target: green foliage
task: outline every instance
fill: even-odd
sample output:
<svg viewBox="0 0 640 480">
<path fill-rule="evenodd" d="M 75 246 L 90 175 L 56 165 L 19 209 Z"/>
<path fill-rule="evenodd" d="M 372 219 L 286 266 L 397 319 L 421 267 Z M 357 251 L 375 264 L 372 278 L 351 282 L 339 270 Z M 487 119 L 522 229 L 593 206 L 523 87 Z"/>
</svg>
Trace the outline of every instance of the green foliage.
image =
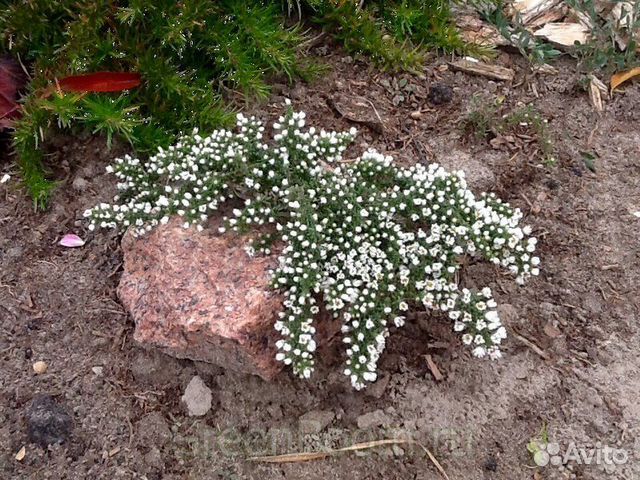
<svg viewBox="0 0 640 480">
<path fill-rule="evenodd" d="M 506 5 L 504 0 L 468 0 L 467 3 L 473 6 L 481 15 L 486 21 L 494 25 L 500 33 L 513 47 L 517 48 L 524 57 L 534 64 L 543 64 L 548 62 L 559 56 L 561 52 L 545 42 L 538 39 L 526 28 L 518 15 L 513 19 L 508 18 L 505 13 Z"/>
<path fill-rule="evenodd" d="M 368 56 L 381 67 L 390 70 L 417 70 L 424 59 L 423 51 L 416 47 L 398 42 L 389 36 L 371 13 L 360 9 L 350 4 L 345 3 L 341 6 L 325 10 L 321 18 L 321 23 L 326 26 L 339 41 L 344 44 L 347 51 L 354 54 L 360 54 Z"/>
<path fill-rule="evenodd" d="M 24 117 L 16 122 L 15 128 L 14 143 L 18 160 L 18 164 L 22 172 L 23 181 L 28 187 L 37 208 L 44 206 L 55 184 L 46 179 L 45 171 L 43 163 L 43 153 L 40 147 L 45 135 L 45 131 L 50 122 L 51 114 L 45 109 L 40 107 L 37 97 L 30 96 L 24 106 Z"/>
<path fill-rule="evenodd" d="M 428 48 L 442 51 L 464 53 L 471 47 L 464 42 L 451 21 L 451 14 L 448 0 L 406 0 L 390 1 L 380 0 L 368 2 L 362 7 L 355 1 L 344 1 L 317 0 L 308 2 L 316 13 L 318 22 L 333 34 L 351 53 L 365 55 L 372 58 L 380 67 L 389 70 L 417 70 L 421 68 Z"/>
<path fill-rule="evenodd" d="M 32 88 L 25 102 L 27 115 L 16 125 L 15 144 L 24 173 L 25 183 L 39 204 L 44 201 L 42 155 L 27 151 L 39 147 L 52 127 L 65 129 L 82 128 L 105 135 L 109 146 L 116 136 L 130 143 L 139 152 L 151 152 L 157 147 L 170 145 L 179 133 L 197 127 L 207 131 L 228 124 L 231 110 L 222 99 L 230 92 L 239 92 L 248 100 L 268 97 L 270 78 L 278 74 L 290 80 L 296 77 L 311 78 L 322 70 L 297 53 L 304 37 L 300 26 L 287 27 L 283 13 L 297 11 L 303 20 L 319 23 L 352 53 L 369 56 L 381 67 L 391 70 L 421 70 L 428 47 L 448 52 L 469 50 L 451 23 L 448 0 L 407 0 L 366 2 L 363 7 L 352 0 L 217 0 L 156 0 L 0 0 L 0 51 L 9 51 L 20 58 L 34 72 Z M 139 72 L 144 82 L 139 87 L 124 93 L 76 94 L 55 92 L 55 80 L 71 75 L 97 71 Z M 27 172 L 40 172 L 37 178 Z"/>
<path fill-rule="evenodd" d="M 598 13 L 597 6 L 594 0 L 566 0 L 569 5 L 588 19 L 592 26 L 590 33 L 591 37 L 585 44 L 576 46 L 576 54 L 580 58 L 582 68 L 588 72 L 603 70 L 609 73 L 634 67 L 640 65 L 640 59 L 638 55 L 638 35 L 629 35 L 629 32 L 640 32 L 640 2 L 624 2 L 620 0 L 612 3 L 621 3 L 621 15 L 622 21 L 617 20 L 614 16 L 603 18 Z M 626 48 L 622 51 L 617 41 L 625 38 Z"/>
<path fill-rule="evenodd" d="M 64 0 L 36 0 L 18 1 L 4 0 L 0 5 L 0 30 L 2 49 L 18 55 L 34 72 L 34 87 L 25 101 L 25 117 L 16 125 L 15 144 L 26 185 L 38 203 L 42 203 L 47 192 L 41 153 L 29 152 L 38 148 L 50 127 L 69 128 L 75 124 L 106 136 L 109 146 L 115 136 L 123 138 L 140 151 L 148 151 L 172 142 L 179 132 L 197 127 L 211 129 L 225 124 L 231 116 L 221 100 L 221 91 L 237 90 L 249 97 L 265 97 L 269 91 L 267 80 L 269 76 L 282 74 L 290 78 L 307 73 L 304 62 L 297 61 L 297 47 L 303 38 L 298 28 L 285 28 L 279 6 L 256 0 L 189 0 L 178 2 L 171 0 L 148 1 Z M 82 95 L 44 92 L 54 81 L 69 75 L 96 71 L 117 71 L 140 72 L 144 83 L 138 88 L 127 93 Z"/>
</svg>

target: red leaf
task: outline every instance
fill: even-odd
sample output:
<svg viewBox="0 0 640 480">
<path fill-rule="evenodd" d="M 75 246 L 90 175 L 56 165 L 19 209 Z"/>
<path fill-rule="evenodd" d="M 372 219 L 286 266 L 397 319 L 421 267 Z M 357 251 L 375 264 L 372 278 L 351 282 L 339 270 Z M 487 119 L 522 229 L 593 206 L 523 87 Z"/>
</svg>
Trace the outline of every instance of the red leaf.
<svg viewBox="0 0 640 480">
<path fill-rule="evenodd" d="M 91 74 L 71 76 L 61 79 L 58 83 L 61 89 L 66 91 L 81 92 L 114 92 L 131 89 L 137 87 L 141 82 L 141 75 L 137 73 L 101 72 L 91 73 Z"/>
<path fill-rule="evenodd" d="M 7 55 L 0 58 L 0 130 L 4 128 L 11 128 L 15 119 L 20 116 L 19 104 L 17 103 L 19 96 L 19 90 L 23 88 L 26 82 L 26 76 L 16 61 Z"/>
</svg>

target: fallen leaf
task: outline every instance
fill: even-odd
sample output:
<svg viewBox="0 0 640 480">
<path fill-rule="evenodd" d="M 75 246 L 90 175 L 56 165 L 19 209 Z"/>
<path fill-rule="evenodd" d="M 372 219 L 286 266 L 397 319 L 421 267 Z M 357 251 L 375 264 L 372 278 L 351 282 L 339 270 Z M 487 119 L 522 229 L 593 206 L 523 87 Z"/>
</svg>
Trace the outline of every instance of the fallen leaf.
<svg viewBox="0 0 640 480">
<path fill-rule="evenodd" d="M 24 446 L 16 453 L 15 458 L 17 461 L 21 461 L 25 458 L 26 452 L 26 447 Z"/>
<path fill-rule="evenodd" d="M 115 72 L 98 72 L 89 74 L 72 76 L 66 77 L 58 81 L 58 84 L 62 90 L 77 92 L 115 92 L 132 89 L 138 86 L 141 82 L 141 76 L 137 73 Z"/>
<path fill-rule="evenodd" d="M 59 245 L 71 248 L 83 246 L 86 242 L 74 234 L 67 234 L 60 240 Z"/>
<path fill-rule="evenodd" d="M 636 67 L 629 70 L 622 72 L 614 74 L 611 79 L 611 90 L 614 90 L 623 83 L 636 76 L 640 75 L 640 67 Z"/>
<path fill-rule="evenodd" d="M 598 112 L 602 112 L 604 109 L 604 104 L 603 104 L 601 92 L 596 83 L 592 80 L 589 84 L 589 94 L 591 102 L 594 107 Z"/>
<path fill-rule="evenodd" d="M 26 82 L 26 76 L 16 61 L 12 58 L 8 56 L 2 56 L 0 59 L 0 129 L 12 127 L 14 122 L 20 115 L 20 111 L 18 102 L 19 96 L 19 92 L 24 86 Z"/>
</svg>

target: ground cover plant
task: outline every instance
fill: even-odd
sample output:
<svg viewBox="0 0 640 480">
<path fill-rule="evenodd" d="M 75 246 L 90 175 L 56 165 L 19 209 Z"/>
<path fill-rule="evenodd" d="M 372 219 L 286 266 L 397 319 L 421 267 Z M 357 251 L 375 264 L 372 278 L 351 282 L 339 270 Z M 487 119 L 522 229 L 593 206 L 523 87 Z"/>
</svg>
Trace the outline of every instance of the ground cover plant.
<svg viewBox="0 0 640 480">
<path fill-rule="evenodd" d="M 305 114 L 289 108 L 273 127 L 273 142 L 264 139 L 265 128 L 257 119 L 238 115 L 237 131 L 218 130 L 207 137 L 195 132 L 168 149 L 161 149 L 145 163 L 126 155 L 107 170 L 117 175 L 119 192 L 112 204 L 103 203 L 84 213 L 90 220 L 89 229 L 130 227 L 135 235 L 142 235 L 176 215 L 183 217 L 185 229 L 192 226 L 203 229 L 208 217 L 227 201 L 241 202 L 223 227 L 243 232 L 256 228 L 263 233 L 248 249 L 248 254 L 269 253 L 275 241 L 285 244 L 273 275 L 273 286 L 285 294 L 284 309 L 274 327 L 280 332 L 277 359 L 292 367 L 296 374 L 307 379 L 314 369 L 316 346 L 314 319 L 320 311 L 319 302 L 323 302 L 327 310 L 343 320 L 342 332 L 348 358 L 344 370 L 356 390 L 376 380 L 377 364 L 391 326 L 402 327 L 409 305 L 416 304 L 446 313 L 476 357 L 500 358 L 500 344 L 506 336 L 490 287 L 475 292 L 459 286 L 457 277 L 464 255 L 479 257 L 508 269 L 520 284 L 538 272 L 539 259 L 533 255 L 537 243 L 529 227 L 521 227 L 522 214 L 488 193 L 477 197 L 468 189 L 463 172 L 449 173 L 437 164 L 397 167 L 390 157 L 371 149 L 353 162 L 344 162 L 342 155 L 354 138 L 355 130 L 339 133 L 305 127 Z"/>
<path fill-rule="evenodd" d="M 534 148 L 534 156 L 549 167 L 556 163 L 555 148 L 547 120 L 535 108 L 530 105 L 511 107 L 504 104 L 504 98 L 500 97 L 492 102 L 483 101 L 480 97 L 473 99 L 473 108 L 463 121 L 463 130 L 472 135 L 477 140 L 498 142 L 494 145 L 498 147 L 501 142 L 509 143 L 504 139 L 509 139 L 513 141 L 526 139 Z"/>
<path fill-rule="evenodd" d="M 581 69 L 588 72 L 603 70 L 607 73 L 621 71 L 638 66 L 640 62 L 638 54 L 638 34 L 640 27 L 640 3 L 616 0 L 608 4 L 613 7 L 610 15 L 602 15 L 602 6 L 593 0 L 566 0 L 567 4 L 582 15 L 591 27 L 591 37 L 585 44 L 576 46 L 576 55 L 580 61 Z"/>
<path fill-rule="evenodd" d="M 0 3 L 0 50 L 19 58 L 34 77 L 21 107 L 22 118 L 14 123 L 14 146 L 26 186 L 38 204 L 43 205 L 53 185 L 47 178 L 41 146 L 51 129 L 60 128 L 104 134 L 110 143 L 115 136 L 130 143 L 138 153 L 144 154 L 172 143 L 179 134 L 197 127 L 207 130 L 227 125 L 233 108 L 229 100 L 239 93 L 246 99 L 265 98 L 269 92 L 269 79 L 275 75 L 287 78 L 315 76 L 321 68 L 299 52 L 304 40 L 302 22 L 320 25 L 351 52 L 369 56 L 386 69 L 419 69 L 424 59 L 424 52 L 431 48 L 453 51 L 466 47 L 451 24 L 448 2 L 444 0 L 405 0 L 390 2 L 313 1 L 294 4 L 279 0 L 202 0 L 168 1 L 121 0 L 113 2 L 98 0 L 30 0 L 26 1 L 4 0 Z M 140 74 L 141 82 L 137 88 L 113 93 L 98 93 L 92 88 L 70 92 L 60 87 L 60 80 L 68 76 L 102 71 Z M 299 12 L 300 19 L 286 18 L 294 10 Z"/>
</svg>

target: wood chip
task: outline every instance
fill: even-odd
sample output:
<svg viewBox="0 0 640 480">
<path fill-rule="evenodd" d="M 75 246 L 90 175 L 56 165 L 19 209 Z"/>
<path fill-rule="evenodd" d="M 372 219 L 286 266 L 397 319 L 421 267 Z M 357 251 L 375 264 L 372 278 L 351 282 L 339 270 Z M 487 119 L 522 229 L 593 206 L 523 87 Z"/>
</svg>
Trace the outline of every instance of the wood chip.
<svg viewBox="0 0 640 480">
<path fill-rule="evenodd" d="M 544 38 L 550 42 L 565 48 L 574 47 L 576 43 L 585 44 L 589 38 L 589 29 L 580 23 L 548 23 L 542 28 L 534 32 L 534 35 L 538 37 Z"/>
<path fill-rule="evenodd" d="M 516 14 L 519 14 L 520 19 L 525 26 L 533 26 L 543 24 L 539 20 L 539 18 L 547 14 L 559 6 L 562 7 L 562 0 L 514 0 L 512 4 Z"/>
<path fill-rule="evenodd" d="M 606 270 L 611 270 L 619 268 L 619 264 L 612 264 L 608 265 L 604 265 L 600 267 L 602 269 L 600 270 L 608 271 Z M 636 212 L 639 213 L 640 213 L 640 212 Z M 639 216 L 640 218 L 640 215 L 638 215 Z"/>
<path fill-rule="evenodd" d="M 568 21 L 580 23 L 588 29 L 591 30 L 594 28 L 593 23 L 591 17 L 582 11 L 571 8 L 569 10 Z"/>
<path fill-rule="evenodd" d="M 528 28 L 533 29 L 544 26 L 549 23 L 557 22 L 565 18 L 569 9 L 565 4 L 559 4 L 554 7 L 531 20 L 527 25 Z"/>
<path fill-rule="evenodd" d="M 640 34 L 640 30 L 634 31 L 630 31 L 634 24 L 634 5 L 630 2 L 620 2 L 615 4 L 610 13 L 609 18 L 613 24 L 618 26 L 619 28 L 615 35 L 616 42 L 622 51 L 626 50 L 632 36 L 637 39 Z"/>
<path fill-rule="evenodd" d="M 558 74 L 558 69 L 551 65 L 544 63 L 545 64 L 535 65 L 532 66 L 532 70 L 537 73 L 543 74 L 554 75 Z"/>
<path fill-rule="evenodd" d="M 456 25 L 460 31 L 462 38 L 467 42 L 484 46 L 506 46 L 510 44 L 508 40 L 498 31 L 496 27 L 483 21 L 476 12 L 463 12 L 456 13 L 454 17 Z"/>
<path fill-rule="evenodd" d="M 432 358 L 431 355 L 427 354 L 428 355 L 424 355 L 424 357 L 431 372 L 435 380 L 438 382 L 443 381 L 444 377 L 435 363 Z"/>
<path fill-rule="evenodd" d="M 515 77 L 515 72 L 509 68 L 493 65 L 478 61 L 467 57 L 468 58 L 461 59 L 454 62 L 450 62 L 449 65 L 456 70 L 483 76 L 497 80 L 512 82 Z"/>
</svg>

